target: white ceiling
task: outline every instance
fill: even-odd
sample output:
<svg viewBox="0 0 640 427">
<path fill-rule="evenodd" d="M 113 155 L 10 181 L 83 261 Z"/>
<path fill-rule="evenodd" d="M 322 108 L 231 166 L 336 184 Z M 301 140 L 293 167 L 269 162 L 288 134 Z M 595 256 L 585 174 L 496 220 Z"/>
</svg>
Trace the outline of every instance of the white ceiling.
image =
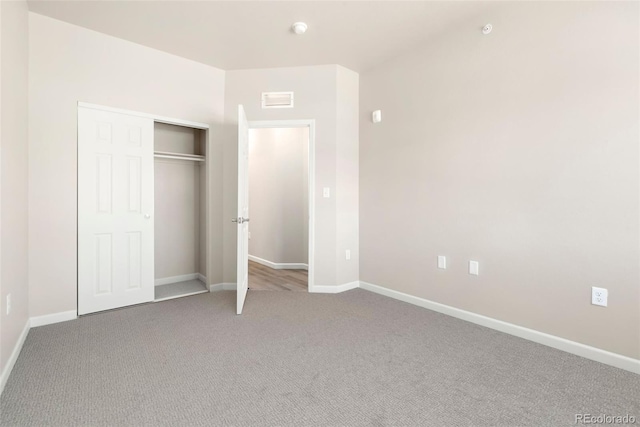
<svg viewBox="0 0 640 427">
<path fill-rule="evenodd" d="M 29 9 L 34 12 L 227 70 L 234 69 L 336 64 L 361 72 L 402 53 L 416 48 L 444 29 L 459 22 L 468 22 L 488 5 L 483 2 L 384 1 L 157 1 L 50 1 L 29 1 Z M 291 32 L 291 23 L 304 20 L 309 26 L 307 33 L 298 37 Z M 486 22 L 475 22 L 479 30 Z"/>
</svg>

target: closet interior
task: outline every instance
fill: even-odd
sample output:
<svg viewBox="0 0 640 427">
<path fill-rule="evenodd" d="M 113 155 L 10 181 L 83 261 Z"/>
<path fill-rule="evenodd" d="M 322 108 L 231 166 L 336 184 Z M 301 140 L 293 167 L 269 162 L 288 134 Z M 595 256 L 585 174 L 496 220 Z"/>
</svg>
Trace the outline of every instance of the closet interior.
<svg viewBox="0 0 640 427">
<path fill-rule="evenodd" d="M 155 223 L 154 228 L 155 301 L 157 301 L 208 292 L 206 281 L 206 222 L 205 202 L 206 180 L 206 131 L 198 129 L 155 122 L 154 127 L 154 199 Z"/>
</svg>

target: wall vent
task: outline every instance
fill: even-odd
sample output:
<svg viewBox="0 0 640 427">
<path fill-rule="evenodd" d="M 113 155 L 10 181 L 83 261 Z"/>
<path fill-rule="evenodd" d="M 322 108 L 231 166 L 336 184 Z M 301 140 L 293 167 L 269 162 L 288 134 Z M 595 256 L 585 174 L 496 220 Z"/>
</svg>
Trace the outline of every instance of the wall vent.
<svg viewBox="0 0 640 427">
<path fill-rule="evenodd" d="M 293 108 L 294 104 L 294 92 L 262 92 L 262 108 Z"/>
</svg>

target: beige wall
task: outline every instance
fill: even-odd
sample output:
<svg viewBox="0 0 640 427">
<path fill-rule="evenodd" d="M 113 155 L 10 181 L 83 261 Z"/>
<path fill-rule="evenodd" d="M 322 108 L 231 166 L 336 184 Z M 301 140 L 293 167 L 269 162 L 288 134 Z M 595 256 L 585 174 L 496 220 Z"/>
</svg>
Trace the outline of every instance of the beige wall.
<svg viewBox="0 0 640 427">
<path fill-rule="evenodd" d="M 159 279 L 195 273 L 205 274 L 205 269 L 201 262 L 201 240 L 205 240 L 205 226 L 201 206 L 204 201 L 202 174 L 204 163 L 200 162 L 172 159 L 156 158 L 154 162 L 154 210 L 155 280 Z M 198 130 L 177 126 L 155 123 L 154 146 L 155 151 L 175 152 L 189 154 L 196 154 L 200 136 Z"/>
<path fill-rule="evenodd" d="M 212 180 L 210 184 L 212 237 L 211 255 L 212 275 L 209 280 L 215 283 L 221 280 L 222 239 L 217 233 L 221 220 L 221 197 L 222 151 L 219 135 L 224 105 L 224 71 L 39 15 L 30 13 L 29 134 L 29 218 L 30 236 L 29 265 L 30 315 L 37 316 L 76 309 L 77 269 L 76 228 L 77 224 L 76 105 L 80 101 L 206 123 L 211 126 L 210 163 Z"/>
<path fill-rule="evenodd" d="M 639 6 L 637 2 L 550 2 L 546 3 L 499 3 L 489 12 L 464 25 L 455 25 L 419 52 L 392 61 L 361 76 L 360 224 L 361 280 L 638 359 L 640 356 L 639 193 Z M 605 308 L 590 305 L 591 285 L 609 288 L 609 306 Z M 467 274 L 469 259 L 480 261 L 480 275 L 476 277 Z M 382 109 L 383 123 L 373 125 L 369 116 L 374 109 Z M 449 269 L 436 269 L 436 255 L 448 256 Z M 479 30 L 488 21 L 495 29 L 486 37 Z"/>
<path fill-rule="evenodd" d="M 28 59 L 28 15 L 26 2 L 0 2 L 0 41 L 1 45 L 0 88 L 0 148 L 1 152 L 0 173 L 0 233 L 0 372 L 3 372 L 29 317 L 27 251 L 28 246 L 27 219 L 28 164 L 27 159 L 28 129 L 28 113 L 27 106 L 28 88 L 27 81 Z M 11 293 L 12 309 L 10 314 L 6 315 L 6 297 Z"/>
<path fill-rule="evenodd" d="M 338 118 L 338 98 L 344 96 L 338 92 L 344 87 L 338 85 L 339 78 L 353 72 L 334 65 L 320 66 L 227 71 L 226 76 L 225 102 L 224 183 L 224 212 L 223 221 L 224 247 L 224 282 L 236 282 L 236 225 L 229 220 L 237 215 L 237 104 L 243 104 L 249 121 L 272 120 L 316 119 L 315 144 L 315 239 L 314 280 L 316 286 L 333 286 L 343 284 L 346 277 L 350 282 L 352 276 L 339 275 L 340 265 L 336 262 L 338 252 L 344 257 L 344 247 L 338 235 L 338 216 L 340 207 L 337 196 L 343 190 L 338 177 L 358 168 L 358 158 L 338 163 L 339 150 L 337 146 L 347 126 L 340 125 Z M 262 91 L 295 91 L 295 109 L 261 109 L 261 95 Z M 346 84 L 344 89 L 350 89 L 347 95 L 358 100 L 358 90 L 351 84 Z M 322 187 L 330 187 L 332 194 L 330 198 L 322 198 Z M 356 228 L 351 235 L 354 242 L 358 241 Z M 351 263 L 357 265 L 358 259 L 352 258 Z M 352 127 L 358 127 L 355 118 Z M 358 144 L 350 139 L 348 144 Z"/>
<path fill-rule="evenodd" d="M 307 176 L 308 150 L 309 128 L 264 128 L 249 130 L 249 209 L 251 238 L 249 242 L 249 254 L 262 259 L 276 263 L 308 263 L 308 180 Z"/>
<path fill-rule="evenodd" d="M 336 165 L 336 178 L 339 191 L 335 194 L 337 206 L 336 215 L 336 247 L 337 284 L 354 282 L 359 280 L 359 264 L 360 260 L 359 241 L 359 97 L 359 74 L 338 65 L 337 70 L 337 106 L 336 110 L 337 124 Z M 351 251 L 351 259 L 346 261 L 346 249 Z"/>
</svg>

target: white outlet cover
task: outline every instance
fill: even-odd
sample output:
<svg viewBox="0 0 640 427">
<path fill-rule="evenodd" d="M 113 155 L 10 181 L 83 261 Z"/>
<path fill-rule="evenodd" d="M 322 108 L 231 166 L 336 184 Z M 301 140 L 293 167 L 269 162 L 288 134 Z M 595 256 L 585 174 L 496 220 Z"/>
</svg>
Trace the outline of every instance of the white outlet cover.
<svg viewBox="0 0 640 427">
<path fill-rule="evenodd" d="M 323 190 L 323 197 L 326 198 L 330 198 L 330 188 L 328 187 L 324 187 Z"/>
<path fill-rule="evenodd" d="M 442 269 L 446 269 L 447 268 L 446 263 L 446 256 L 438 256 L 438 268 Z"/>
<path fill-rule="evenodd" d="M 472 275 L 479 275 L 479 263 L 480 262 L 471 260 L 470 262 L 469 260 L 469 274 Z"/>
<path fill-rule="evenodd" d="M 600 306 L 607 307 L 608 301 L 608 290 L 604 288 L 594 287 L 592 287 L 592 304 Z"/>
<path fill-rule="evenodd" d="M 351 252 L 350 250 L 346 250 L 345 254 L 346 258 L 346 260 L 350 260 L 351 258 Z"/>
</svg>

